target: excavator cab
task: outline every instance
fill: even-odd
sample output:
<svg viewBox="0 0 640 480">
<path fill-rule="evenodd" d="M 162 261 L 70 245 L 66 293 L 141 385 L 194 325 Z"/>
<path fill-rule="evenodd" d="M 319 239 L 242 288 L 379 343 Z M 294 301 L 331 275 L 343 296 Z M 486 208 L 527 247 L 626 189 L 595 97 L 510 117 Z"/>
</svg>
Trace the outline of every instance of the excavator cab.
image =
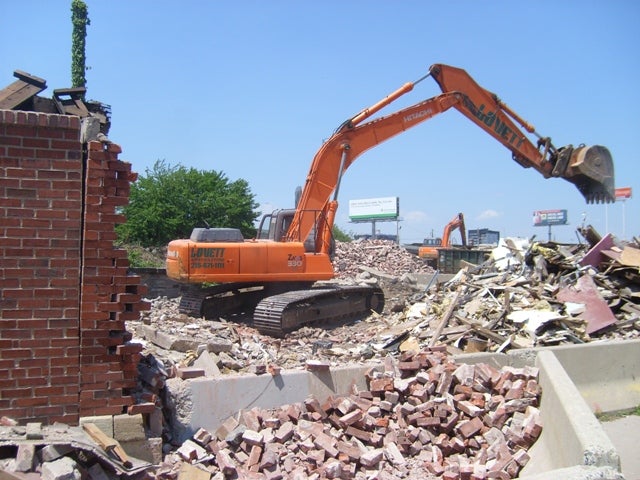
<svg viewBox="0 0 640 480">
<path fill-rule="evenodd" d="M 265 214 L 262 218 L 258 230 L 258 239 L 264 239 L 278 242 L 282 242 L 293 221 L 296 209 L 282 209 L 276 210 L 269 214 Z M 317 252 L 316 228 L 314 227 L 305 241 L 304 246 L 306 252 Z"/>
<path fill-rule="evenodd" d="M 287 231 L 293 219 L 295 212 L 293 209 L 288 209 L 284 210 L 276 210 L 269 214 L 265 214 L 262 218 L 258 230 L 258 238 L 276 241 L 282 241 L 283 236 Z"/>
</svg>

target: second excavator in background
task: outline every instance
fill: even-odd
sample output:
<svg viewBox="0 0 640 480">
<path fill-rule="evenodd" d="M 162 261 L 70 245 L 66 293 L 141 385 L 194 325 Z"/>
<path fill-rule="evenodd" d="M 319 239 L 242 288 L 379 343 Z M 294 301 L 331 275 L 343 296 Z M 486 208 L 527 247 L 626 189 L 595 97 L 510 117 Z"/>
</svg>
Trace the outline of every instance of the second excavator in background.
<svg viewBox="0 0 640 480">
<path fill-rule="evenodd" d="M 418 256 L 424 260 L 428 264 L 434 268 L 437 268 L 438 252 L 441 248 L 449 248 L 452 244 L 452 233 L 457 230 L 459 230 L 461 238 L 461 246 L 467 246 L 464 218 L 463 213 L 458 213 L 445 227 L 441 238 L 429 239 L 424 239 L 424 244 L 418 247 Z M 433 243 L 429 242 L 433 240 Z"/>
<path fill-rule="evenodd" d="M 198 316 L 215 317 L 238 311 L 249 312 L 258 331 L 265 334 L 280 336 L 305 324 L 318 321 L 352 318 L 382 311 L 384 304 L 382 288 L 369 285 L 331 285 L 321 283 L 334 277 L 332 259 L 334 242 L 332 235 L 341 178 L 351 164 L 367 150 L 453 107 L 506 147 L 515 161 L 525 168 L 531 167 L 545 178 L 558 177 L 574 184 L 588 202 L 614 202 L 613 161 L 608 149 L 602 146 L 569 145 L 556 148 L 549 137 L 539 135 L 532 126 L 515 113 L 493 93 L 480 86 L 463 69 L 435 63 L 426 75 L 415 82 L 409 82 L 377 103 L 342 122 L 314 156 L 303 188 L 294 209 L 275 211 L 262 219 L 257 238 L 245 239 L 235 228 L 195 228 L 190 239 L 173 240 L 168 246 L 166 264 L 167 275 L 175 280 L 200 287 L 181 297 L 180 310 Z M 413 89 L 415 85 L 430 76 L 435 79 L 443 93 L 387 115 L 368 120 L 376 113 Z M 535 135 L 535 144 L 527 135 Z"/>
</svg>

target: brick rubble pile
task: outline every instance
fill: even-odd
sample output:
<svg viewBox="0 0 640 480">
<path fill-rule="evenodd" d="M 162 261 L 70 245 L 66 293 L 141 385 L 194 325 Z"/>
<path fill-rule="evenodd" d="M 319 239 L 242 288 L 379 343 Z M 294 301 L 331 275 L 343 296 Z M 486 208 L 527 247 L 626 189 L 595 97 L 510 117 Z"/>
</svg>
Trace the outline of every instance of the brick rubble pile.
<svg viewBox="0 0 640 480">
<path fill-rule="evenodd" d="M 335 256 L 333 263 L 337 278 L 355 278 L 362 272 L 363 268 L 371 268 L 383 273 L 399 277 L 405 274 L 416 273 L 433 273 L 433 269 L 426 264 L 423 260 L 410 253 L 403 247 L 393 242 L 385 240 L 357 240 L 352 242 L 336 242 Z"/>
<path fill-rule="evenodd" d="M 475 365 L 457 364 L 446 355 L 442 347 L 402 356 L 398 361 L 388 359 L 383 367 L 370 370 L 367 376 L 368 390 L 321 400 L 312 397 L 299 404 L 286 405 L 274 410 L 252 409 L 230 418 L 215 432 L 200 430 L 165 459 L 155 474 L 157 479 L 175 478 L 179 472 L 202 470 L 216 479 L 231 478 L 298 479 L 418 479 L 473 480 L 514 478 L 529 459 L 527 449 L 535 442 L 542 430 L 538 407 L 541 392 L 537 380 L 537 369 L 505 367 L 499 370 L 482 363 Z"/>
</svg>

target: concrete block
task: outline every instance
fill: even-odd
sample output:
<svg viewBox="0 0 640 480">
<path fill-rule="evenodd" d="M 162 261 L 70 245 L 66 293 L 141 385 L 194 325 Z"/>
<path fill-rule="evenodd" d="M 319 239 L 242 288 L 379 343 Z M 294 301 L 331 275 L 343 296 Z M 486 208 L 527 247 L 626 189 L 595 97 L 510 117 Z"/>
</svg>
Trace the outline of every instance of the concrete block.
<svg viewBox="0 0 640 480">
<path fill-rule="evenodd" d="M 141 414 L 134 415 L 122 414 L 113 417 L 113 437 L 120 442 L 128 442 L 138 440 L 145 440 L 146 438 L 144 427 L 143 418 Z"/>
<path fill-rule="evenodd" d="M 101 416 L 93 416 L 81 417 L 79 420 L 80 427 L 86 423 L 92 423 L 96 425 L 102 432 L 111 437 L 114 437 L 113 418 L 111 415 L 105 415 Z"/>
<path fill-rule="evenodd" d="M 30 422 L 32 423 L 27 423 L 26 428 L 26 439 L 43 439 L 42 428 L 42 424 L 38 422 Z"/>
<path fill-rule="evenodd" d="M 77 468 L 77 465 L 75 461 L 69 457 L 64 457 L 52 462 L 47 462 L 42 464 L 41 475 L 42 480 L 81 480 L 81 475 Z"/>
<path fill-rule="evenodd" d="M 220 369 L 217 364 L 217 358 L 215 358 L 215 354 L 211 353 L 208 351 L 203 351 L 200 355 L 196 360 L 193 365 L 194 367 L 199 368 L 203 370 L 206 377 L 217 377 L 221 375 Z"/>
<path fill-rule="evenodd" d="M 32 468 L 34 463 L 35 451 L 35 444 L 19 444 L 16 457 L 14 470 L 18 472 L 29 472 Z"/>
<path fill-rule="evenodd" d="M 67 444 L 50 444 L 43 447 L 39 452 L 41 461 L 44 462 L 50 462 L 58 459 L 71 453 L 75 449 Z"/>
<path fill-rule="evenodd" d="M 232 350 L 233 344 L 230 340 L 222 338 L 212 338 L 207 343 L 207 350 L 212 353 L 217 354 L 223 352 L 229 352 Z"/>
<path fill-rule="evenodd" d="M 147 425 L 150 437 L 158 437 L 162 436 L 164 425 L 164 418 L 163 413 L 161 408 L 156 407 L 154 411 L 148 415 L 147 419 L 148 423 Z"/>
<path fill-rule="evenodd" d="M 155 437 L 143 440 L 137 440 L 121 442 L 120 443 L 122 447 L 129 456 L 150 463 L 154 465 L 158 465 L 162 463 L 162 438 L 158 437 Z"/>
</svg>

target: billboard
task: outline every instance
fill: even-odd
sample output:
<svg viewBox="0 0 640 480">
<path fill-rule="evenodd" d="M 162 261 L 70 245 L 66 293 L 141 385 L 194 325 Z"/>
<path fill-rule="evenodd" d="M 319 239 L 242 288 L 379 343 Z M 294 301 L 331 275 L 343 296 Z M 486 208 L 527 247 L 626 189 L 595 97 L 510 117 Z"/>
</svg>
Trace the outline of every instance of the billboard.
<svg viewBox="0 0 640 480">
<path fill-rule="evenodd" d="M 380 198 L 349 200 L 349 217 L 351 221 L 367 221 L 380 219 L 389 220 L 396 220 L 399 215 L 399 197 L 384 197 Z"/>
<path fill-rule="evenodd" d="M 615 188 L 615 196 L 616 200 L 621 199 L 628 199 L 632 197 L 632 188 L 630 187 L 618 187 L 620 188 Z"/>
<path fill-rule="evenodd" d="M 567 214 L 567 210 L 561 209 L 557 209 L 555 210 L 541 210 L 533 212 L 533 225 L 536 226 L 564 225 L 566 225 L 568 220 Z"/>
</svg>

